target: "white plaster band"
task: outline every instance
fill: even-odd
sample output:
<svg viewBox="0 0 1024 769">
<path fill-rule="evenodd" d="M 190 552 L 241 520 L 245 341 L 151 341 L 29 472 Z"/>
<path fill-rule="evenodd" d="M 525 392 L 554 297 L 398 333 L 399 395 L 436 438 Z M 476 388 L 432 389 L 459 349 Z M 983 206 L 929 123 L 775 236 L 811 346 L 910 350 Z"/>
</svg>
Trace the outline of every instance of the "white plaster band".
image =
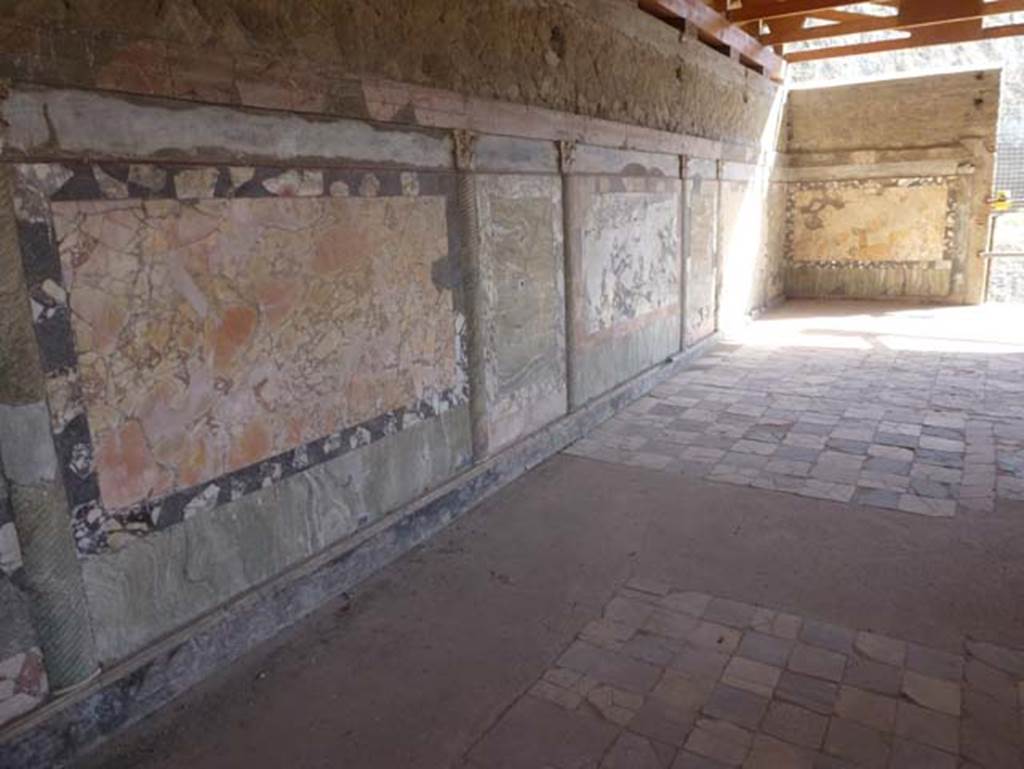
<svg viewBox="0 0 1024 769">
<path fill-rule="evenodd" d="M 33 156 L 51 156 L 55 153 L 141 159 L 209 159 L 212 155 L 236 158 L 272 158 L 278 160 L 319 159 L 333 162 L 376 163 L 448 170 L 452 167 L 451 138 L 433 132 L 384 128 L 356 120 L 312 118 L 293 114 L 258 112 L 235 108 L 114 96 L 75 90 L 16 89 L 0 107 L 0 120 L 7 123 L 3 151 Z"/>
</svg>

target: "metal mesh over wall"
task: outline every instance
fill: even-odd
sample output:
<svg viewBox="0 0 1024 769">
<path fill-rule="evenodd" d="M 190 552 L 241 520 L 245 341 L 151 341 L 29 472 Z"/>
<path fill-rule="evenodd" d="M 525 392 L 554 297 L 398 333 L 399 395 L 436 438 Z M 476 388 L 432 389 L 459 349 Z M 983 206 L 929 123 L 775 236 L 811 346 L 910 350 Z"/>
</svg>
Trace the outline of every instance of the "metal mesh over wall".
<svg viewBox="0 0 1024 769">
<path fill-rule="evenodd" d="M 1024 134 L 1013 136 L 1001 137 L 997 146 L 995 187 L 997 191 L 1006 190 L 1010 192 L 1014 209 L 1024 209 Z"/>
</svg>

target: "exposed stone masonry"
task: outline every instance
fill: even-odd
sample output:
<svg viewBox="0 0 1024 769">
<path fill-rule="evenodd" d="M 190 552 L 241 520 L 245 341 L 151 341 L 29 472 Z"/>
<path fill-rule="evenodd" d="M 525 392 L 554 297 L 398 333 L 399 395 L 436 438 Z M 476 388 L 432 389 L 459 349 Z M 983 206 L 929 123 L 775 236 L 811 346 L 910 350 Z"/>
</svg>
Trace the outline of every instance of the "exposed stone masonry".
<svg viewBox="0 0 1024 769">
<path fill-rule="evenodd" d="M 448 0 L 442 4 L 405 0 L 316 0 L 287 0 L 260 7 L 244 0 L 178 0 L 157 4 L 120 0 L 116 3 L 87 0 L 70 5 L 49 1 L 14 3 L 0 24 L 0 77 L 18 77 L 32 82 L 166 96 L 181 99 L 383 119 L 389 117 L 370 114 L 382 93 L 373 86 L 365 88 L 359 77 L 373 76 L 483 97 L 743 143 L 758 141 L 777 88 L 772 82 L 620 0 L 572 0 L 509 2 L 502 0 Z M 411 106 L 401 118 L 415 118 Z"/>
</svg>

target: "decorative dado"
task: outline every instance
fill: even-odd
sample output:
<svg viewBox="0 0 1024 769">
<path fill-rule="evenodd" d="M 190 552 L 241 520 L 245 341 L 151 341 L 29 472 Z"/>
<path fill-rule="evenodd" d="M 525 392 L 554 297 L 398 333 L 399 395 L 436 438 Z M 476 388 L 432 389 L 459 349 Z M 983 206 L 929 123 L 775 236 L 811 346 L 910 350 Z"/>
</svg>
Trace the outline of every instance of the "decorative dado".
<svg viewBox="0 0 1024 769">
<path fill-rule="evenodd" d="M 48 383 L 54 440 L 72 514 L 75 539 L 81 555 L 97 554 L 124 541 L 174 524 L 389 435 L 466 402 L 469 396 L 463 319 L 458 274 L 459 228 L 455 221 L 455 177 L 449 172 L 408 172 L 373 170 L 131 164 L 27 164 L 18 166 L 15 205 L 19 236 L 37 335 Z M 74 288 L 68 285 L 69 267 L 63 263 L 55 210 L 80 202 L 85 209 L 116 213 L 122 200 L 125 209 L 167 201 L 220 210 L 230 201 L 265 198 L 323 202 L 345 198 L 438 200 L 442 218 L 437 228 L 447 240 L 429 274 L 440 291 L 450 294 L 453 339 L 446 343 L 453 351 L 457 373 L 449 386 L 288 448 L 211 479 L 151 496 L 126 506 L 103 501 L 88 399 L 83 387 L 80 340 L 76 343 L 73 318 Z M 140 212 L 138 227 L 149 226 L 149 216 L 173 216 L 175 209 Z M 337 259 L 346 259 L 346 242 L 337 242 Z"/>
</svg>

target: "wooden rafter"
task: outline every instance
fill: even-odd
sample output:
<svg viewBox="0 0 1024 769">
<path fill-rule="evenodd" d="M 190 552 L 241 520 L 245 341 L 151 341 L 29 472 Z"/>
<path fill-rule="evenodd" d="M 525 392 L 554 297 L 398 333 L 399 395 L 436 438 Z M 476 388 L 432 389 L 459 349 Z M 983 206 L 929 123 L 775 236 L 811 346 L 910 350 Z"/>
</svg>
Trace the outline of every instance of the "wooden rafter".
<svg viewBox="0 0 1024 769">
<path fill-rule="evenodd" d="M 785 61 L 778 54 L 739 27 L 733 24 L 711 6 L 699 0 L 639 0 L 639 5 L 643 10 L 676 26 L 691 26 L 700 32 L 711 43 L 731 51 L 760 67 L 765 75 L 777 80 L 784 76 Z"/>
<path fill-rule="evenodd" d="M 951 43 L 966 42 L 1024 35 L 1024 23 L 985 27 L 985 17 L 1024 11 L 1024 0 L 867 0 L 871 5 L 888 7 L 894 10 L 882 15 L 859 8 L 849 0 L 636 0 L 642 9 L 676 27 L 694 34 L 709 45 L 731 54 L 774 79 L 781 79 L 786 61 L 796 62 Z M 857 35 L 896 32 L 886 39 L 866 42 Z M 824 40 L 813 47 L 791 50 L 790 45 Z"/>
<path fill-rule="evenodd" d="M 819 11 L 839 9 L 851 4 L 851 0 L 844 2 L 836 2 L 836 0 L 752 0 L 743 3 L 741 8 L 728 11 L 726 15 L 729 21 L 736 23 L 758 20 L 768 20 L 790 16 L 804 16 Z"/>
<path fill-rule="evenodd" d="M 805 27 L 802 22 L 807 17 L 789 17 L 772 22 L 772 31 L 759 37 L 764 44 L 777 45 L 787 43 L 834 38 L 849 35 L 891 30 L 896 31 L 963 21 L 973 21 L 985 17 L 1007 13 L 1024 11 L 1024 0 L 998 0 L 990 3 L 972 2 L 958 2 L 956 8 L 946 8 L 948 15 L 925 12 L 921 13 L 916 3 L 901 5 L 897 14 L 892 16 L 879 16 L 845 13 L 838 19 L 830 12 L 817 13 L 811 16 L 838 23 L 821 26 Z M 800 19 L 801 23 L 796 27 L 779 28 L 779 22 L 795 19 Z"/>
<path fill-rule="evenodd" d="M 984 28 L 980 21 L 968 21 L 939 24 L 906 30 L 907 36 L 903 38 L 869 42 L 864 42 L 791 52 L 784 55 L 788 62 L 807 61 L 936 45 L 977 41 L 1024 35 L 1024 24 L 1016 24 L 994 27 Z"/>
<path fill-rule="evenodd" d="M 876 16 L 872 16 L 862 13 L 852 12 L 848 10 L 824 10 L 808 15 L 819 19 L 837 22 L 845 22 L 861 20 L 867 18 L 879 18 Z M 795 19 L 801 22 L 808 16 L 800 17 L 785 17 L 790 20 Z M 875 3 L 878 5 L 891 5 L 891 3 Z"/>
</svg>

